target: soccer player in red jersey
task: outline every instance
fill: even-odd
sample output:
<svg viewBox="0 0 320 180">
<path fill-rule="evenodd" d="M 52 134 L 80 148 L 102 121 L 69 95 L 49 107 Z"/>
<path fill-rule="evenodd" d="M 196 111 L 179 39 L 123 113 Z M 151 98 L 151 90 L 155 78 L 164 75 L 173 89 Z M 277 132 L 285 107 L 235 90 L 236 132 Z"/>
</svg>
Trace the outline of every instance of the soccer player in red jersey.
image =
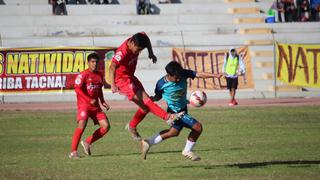
<svg viewBox="0 0 320 180">
<path fill-rule="evenodd" d="M 170 125 L 178 116 L 178 114 L 172 114 L 168 113 L 162 109 L 150 99 L 149 95 L 147 94 L 140 81 L 134 75 L 136 68 L 138 57 L 140 53 L 144 48 L 148 49 L 149 58 L 152 59 L 153 64 L 157 62 L 157 59 L 153 52 L 150 40 L 148 36 L 144 32 L 140 32 L 135 34 L 131 37 L 124 41 L 117 50 L 113 58 L 110 66 L 110 70 L 111 88 L 113 93 L 118 92 L 126 96 L 131 101 L 138 105 L 139 107 L 133 118 L 128 125 L 128 129 L 131 133 L 134 140 L 141 140 L 141 137 L 138 132 L 136 128 L 149 111 L 164 120 Z"/>
<path fill-rule="evenodd" d="M 91 53 L 87 58 L 88 64 L 88 69 L 83 71 L 76 77 L 75 82 L 75 88 L 77 99 L 77 105 L 78 109 L 77 116 L 77 126 L 74 132 L 72 140 L 71 148 L 71 152 L 68 158 L 75 159 L 79 158 L 79 155 L 77 151 L 78 146 L 81 136 L 85 129 L 89 117 L 93 120 L 94 124 L 99 124 L 100 128 L 95 131 L 92 135 L 85 140 L 80 142 L 83 147 L 86 155 L 91 155 L 91 144 L 93 143 L 102 137 L 108 132 L 110 128 L 110 124 L 106 115 L 102 110 L 99 104 L 99 100 L 103 107 L 107 110 L 109 110 L 109 105 L 105 101 L 103 95 L 102 89 L 103 85 L 103 74 L 98 71 L 98 61 L 100 60 L 99 56 L 95 53 Z"/>
</svg>

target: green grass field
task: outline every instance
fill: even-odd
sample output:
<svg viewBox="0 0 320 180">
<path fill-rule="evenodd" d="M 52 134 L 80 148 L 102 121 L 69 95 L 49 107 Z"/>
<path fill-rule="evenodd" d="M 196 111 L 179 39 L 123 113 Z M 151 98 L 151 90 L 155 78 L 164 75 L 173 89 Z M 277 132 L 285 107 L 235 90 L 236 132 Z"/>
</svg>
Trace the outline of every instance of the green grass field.
<svg viewBox="0 0 320 180">
<path fill-rule="evenodd" d="M 82 157 L 78 160 L 71 160 L 67 158 L 70 148 L 71 138 L 75 125 L 75 112 L 67 111 L 0 111 L 0 139 L 1 143 L 0 158 L 0 179 L 144 179 L 148 180 L 155 179 L 163 180 L 168 179 L 314 179 L 320 179 L 320 106 L 296 107 L 282 107 L 252 107 L 191 109 L 190 114 L 200 121 L 204 125 L 204 130 L 194 150 L 203 158 L 198 162 L 194 162 L 184 159 L 181 155 L 189 129 L 184 129 L 179 137 L 170 139 L 152 147 L 146 161 L 141 160 L 139 143 L 132 141 L 128 132 L 123 128 L 133 115 L 134 111 L 127 111 L 113 110 L 108 113 L 112 126 L 109 134 L 94 144 L 92 157 L 85 156 L 79 145 L 79 151 Z M 163 121 L 149 114 L 142 124 L 140 124 L 139 129 L 143 137 L 148 137 L 167 127 Z M 86 137 L 96 129 L 90 121 L 83 137 Z"/>
</svg>

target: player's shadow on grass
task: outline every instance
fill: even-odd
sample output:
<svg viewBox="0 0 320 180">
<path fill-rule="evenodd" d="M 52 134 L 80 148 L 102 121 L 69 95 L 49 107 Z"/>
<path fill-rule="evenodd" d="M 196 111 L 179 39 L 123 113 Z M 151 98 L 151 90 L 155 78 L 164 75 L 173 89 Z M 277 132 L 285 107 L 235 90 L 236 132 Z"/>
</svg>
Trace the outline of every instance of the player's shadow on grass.
<svg viewBox="0 0 320 180">
<path fill-rule="evenodd" d="M 150 152 L 147 154 L 160 154 L 175 153 L 180 153 L 183 151 L 181 150 L 171 150 L 169 151 L 160 151 Z M 205 151 L 203 152 L 208 151 L 212 151 L 208 149 L 204 149 L 202 150 L 197 150 L 197 152 L 198 152 Z"/>
<path fill-rule="evenodd" d="M 274 161 L 262 162 L 244 163 L 239 163 L 223 165 L 197 165 L 185 166 L 169 167 L 172 168 L 196 168 L 211 169 L 222 168 L 220 167 L 227 168 L 235 168 L 233 167 L 242 168 L 259 168 L 268 166 L 273 165 L 291 165 L 288 167 L 296 167 L 294 168 L 301 167 L 310 167 L 311 165 L 315 165 L 320 164 L 320 160 L 294 160 L 292 161 Z"/>
<path fill-rule="evenodd" d="M 90 156 L 92 157 L 100 157 L 115 156 L 126 156 L 137 155 L 141 155 L 141 154 L 139 151 L 138 153 L 136 152 L 132 153 L 123 153 L 111 154 L 113 153 L 107 154 L 100 154 Z M 175 153 L 180 153 L 183 151 L 181 150 L 172 150 L 170 151 L 160 151 L 156 152 L 158 151 L 152 152 L 152 151 L 147 154 L 160 154 Z M 199 151 L 212 151 L 208 149 L 204 149 L 206 150 L 196 150 Z"/>
</svg>

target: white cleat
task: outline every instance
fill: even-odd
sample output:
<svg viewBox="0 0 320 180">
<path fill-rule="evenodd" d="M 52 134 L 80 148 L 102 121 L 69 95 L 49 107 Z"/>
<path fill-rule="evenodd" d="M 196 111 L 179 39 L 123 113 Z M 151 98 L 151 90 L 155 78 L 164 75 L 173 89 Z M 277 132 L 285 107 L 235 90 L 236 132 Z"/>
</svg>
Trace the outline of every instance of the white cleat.
<svg viewBox="0 0 320 180">
<path fill-rule="evenodd" d="M 68 157 L 71 159 L 79 159 L 80 157 L 77 151 L 74 151 L 70 153 Z"/>
<path fill-rule="evenodd" d="M 142 157 L 145 161 L 146 159 L 146 157 L 148 152 L 150 148 L 150 143 L 149 145 L 148 140 L 141 140 L 141 149 Z"/>
<path fill-rule="evenodd" d="M 91 154 L 91 145 L 89 144 L 85 141 L 81 141 L 81 144 L 84 150 L 84 152 L 85 154 L 90 156 Z"/>
<path fill-rule="evenodd" d="M 125 128 L 127 130 L 131 133 L 131 136 L 133 140 L 137 141 L 141 141 L 142 139 L 136 128 L 130 128 L 129 124 L 127 124 Z"/>
<path fill-rule="evenodd" d="M 193 161 L 197 161 L 201 160 L 200 156 L 197 155 L 191 151 L 187 152 L 183 151 L 182 154 L 183 156 Z"/>
</svg>

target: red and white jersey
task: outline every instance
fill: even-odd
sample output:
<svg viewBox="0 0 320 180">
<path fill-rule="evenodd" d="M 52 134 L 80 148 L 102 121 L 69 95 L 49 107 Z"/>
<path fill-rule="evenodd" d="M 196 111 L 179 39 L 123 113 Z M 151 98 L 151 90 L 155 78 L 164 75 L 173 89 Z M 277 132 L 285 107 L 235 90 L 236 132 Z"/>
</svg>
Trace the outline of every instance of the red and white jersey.
<svg viewBox="0 0 320 180">
<path fill-rule="evenodd" d="M 95 110 L 100 108 L 99 104 L 98 99 L 103 99 L 102 89 L 103 85 L 103 74 L 100 72 L 92 72 L 88 69 L 87 69 L 83 71 L 76 77 L 75 82 L 75 89 L 77 96 L 77 104 L 78 108 L 88 108 L 91 110 Z M 96 99 L 96 104 L 92 105 L 91 105 L 90 101 L 93 99 Z"/>
<path fill-rule="evenodd" d="M 127 43 L 128 42 L 130 38 L 121 44 L 121 45 L 116 51 L 115 55 L 113 56 L 112 61 L 118 66 L 115 71 L 115 80 L 125 77 L 130 77 L 134 76 L 134 75 L 136 68 L 138 57 L 139 54 L 133 54 L 129 49 Z"/>
</svg>

